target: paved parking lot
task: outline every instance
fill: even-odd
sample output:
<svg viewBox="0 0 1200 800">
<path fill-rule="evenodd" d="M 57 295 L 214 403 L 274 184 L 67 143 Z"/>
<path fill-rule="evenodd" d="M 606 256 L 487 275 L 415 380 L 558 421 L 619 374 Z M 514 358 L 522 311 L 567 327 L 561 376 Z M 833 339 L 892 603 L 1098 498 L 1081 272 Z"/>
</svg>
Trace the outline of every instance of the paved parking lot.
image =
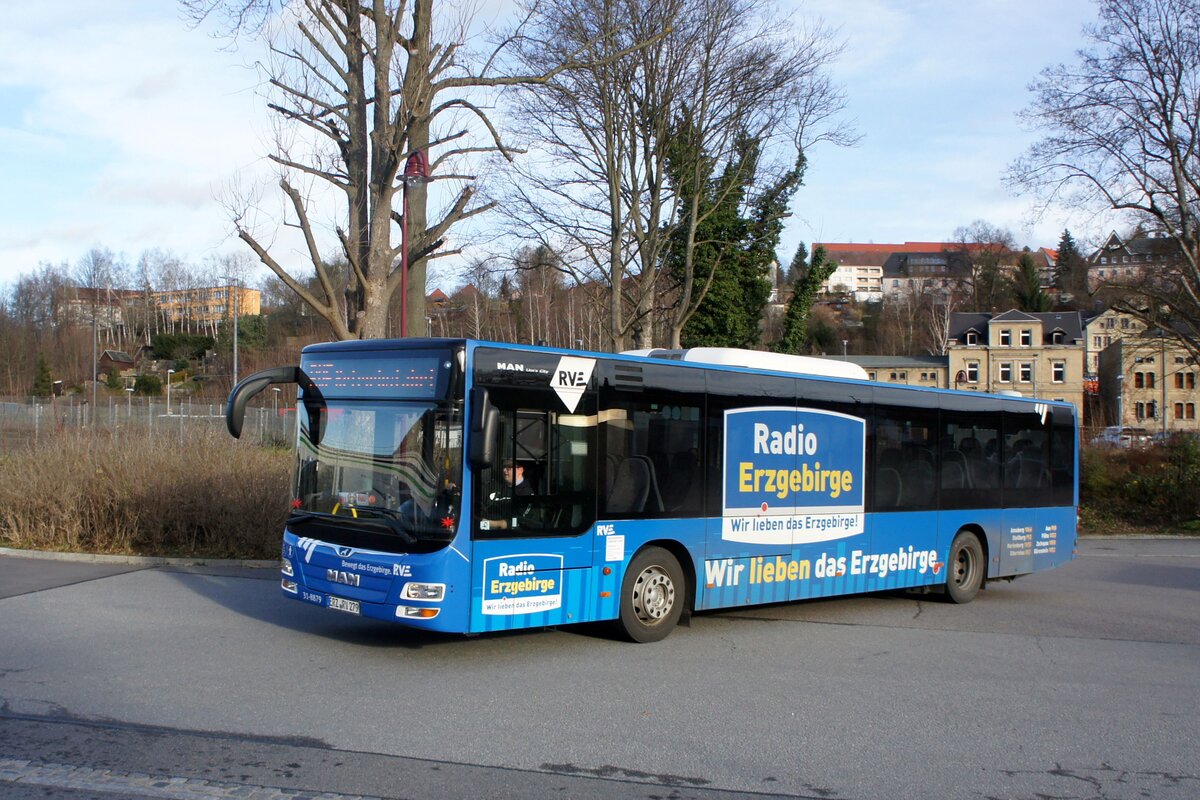
<svg viewBox="0 0 1200 800">
<path fill-rule="evenodd" d="M 657 645 L 627 645 L 588 627 L 477 637 L 424 636 L 283 600 L 273 570 L 52 562 L 0 556 L 0 795 L 96 797 L 47 773 L 90 780 L 105 772 L 127 781 L 103 788 L 104 796 L 219 797 L 221 791 L 264 792 L 305 789 L 345 796 L 420 797 L 938 797 L 1193 798 L 1200 795 L 1200 691 L 1200 541 L 1193 539 L 1095 539 L 1082 541 L 1080 558 L 1059 570 L 991 586 L 975 603 L 959 607 L 909 595 L 874 595 L 701 615 Z"/>
</svg>

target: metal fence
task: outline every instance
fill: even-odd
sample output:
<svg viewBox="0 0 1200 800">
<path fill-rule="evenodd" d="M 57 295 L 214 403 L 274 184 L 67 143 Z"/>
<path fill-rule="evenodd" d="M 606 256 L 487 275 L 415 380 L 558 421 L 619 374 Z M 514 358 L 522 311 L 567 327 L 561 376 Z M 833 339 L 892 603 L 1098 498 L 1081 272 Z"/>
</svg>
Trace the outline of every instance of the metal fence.
<svg viewBox="0 0 1200 800">
<path fill-rule="evenodd" d="M 18 445 L 47 443 L 60 436 L 103 431 L 116 435 L 135 432 L 158 436 L 178 435 L 181 440 L 189 433 L 211 430 L 225 432 L 225 403 L 173 397 L 170 404 L 162 397 L 101 398 L 94 408 L 86 397 L 70 396 L 54 398 L 0 398 L 0 446 L 10 448 Z M 268 444 L 290 445 L 294 436 L 295 424 L 295 409 L 274 403 L 247 408 L 242 439 Z"/>
</svg>

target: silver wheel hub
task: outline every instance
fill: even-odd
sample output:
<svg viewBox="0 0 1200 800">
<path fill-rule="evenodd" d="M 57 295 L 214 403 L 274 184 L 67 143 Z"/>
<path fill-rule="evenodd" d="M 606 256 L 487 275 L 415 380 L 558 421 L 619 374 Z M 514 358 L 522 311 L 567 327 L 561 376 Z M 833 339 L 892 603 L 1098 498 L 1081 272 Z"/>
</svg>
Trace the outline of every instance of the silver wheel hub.
<svg viewBox="0 0 1200 800">
<path fill-rule="evenodd" d="M 657 623 L 669 614 L 675 603 L 675 587 L 669 575 L 660 567 L 655 565 L 646 568 L 638 577 L 633 588 L 633 608 L 639 620 L 645 623 Z"/>
</svg>

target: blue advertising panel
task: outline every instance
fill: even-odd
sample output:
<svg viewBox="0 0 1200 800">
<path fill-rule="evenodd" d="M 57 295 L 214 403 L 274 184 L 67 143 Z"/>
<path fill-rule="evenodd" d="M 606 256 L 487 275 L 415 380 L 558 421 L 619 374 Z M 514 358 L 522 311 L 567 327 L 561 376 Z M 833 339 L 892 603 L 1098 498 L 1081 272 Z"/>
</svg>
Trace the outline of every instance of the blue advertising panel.
<svg viewBox="0 0 1200 800">
<path fill-rule="evenodd" d="M 722 540 L 765 545 L 789 545 L 837 540 L 864 532 L 865 424 L 864 419 L 830 411 L 784 407 L 756 407 L 725 411 Z"/>
<path fill-rule="evenodd" d="M 484 615 L 502 615 L 507 616 L 550 611 L 561 608 L 563 603 L 563 574 L 564 557 L 560 554 L 539 553 L 492 557 L 484 560 L 481 611 Z"/>
</svg>

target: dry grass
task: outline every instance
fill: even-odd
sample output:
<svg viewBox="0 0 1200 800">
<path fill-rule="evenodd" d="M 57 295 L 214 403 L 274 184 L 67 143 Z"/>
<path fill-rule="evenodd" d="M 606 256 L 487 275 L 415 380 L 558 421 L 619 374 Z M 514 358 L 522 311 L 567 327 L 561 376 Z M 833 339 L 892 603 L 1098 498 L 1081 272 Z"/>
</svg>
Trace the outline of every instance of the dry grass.
<svg viewBox="0 0 1200 800">
<path fill-rule="evenodd" d="M 290 494 L 290 471 L 294 460 L 290 451 L 236 441 L 222 431 L 212 430 L 158 438 L 137 432 L 113 435 L 105 431 L 59 435 L 36 446 L 19 447 L 0 455 L 0 543 L 17 548 L 148 555 L 259 558 L 269 558 L 277 554 Z"/>
</svg>

